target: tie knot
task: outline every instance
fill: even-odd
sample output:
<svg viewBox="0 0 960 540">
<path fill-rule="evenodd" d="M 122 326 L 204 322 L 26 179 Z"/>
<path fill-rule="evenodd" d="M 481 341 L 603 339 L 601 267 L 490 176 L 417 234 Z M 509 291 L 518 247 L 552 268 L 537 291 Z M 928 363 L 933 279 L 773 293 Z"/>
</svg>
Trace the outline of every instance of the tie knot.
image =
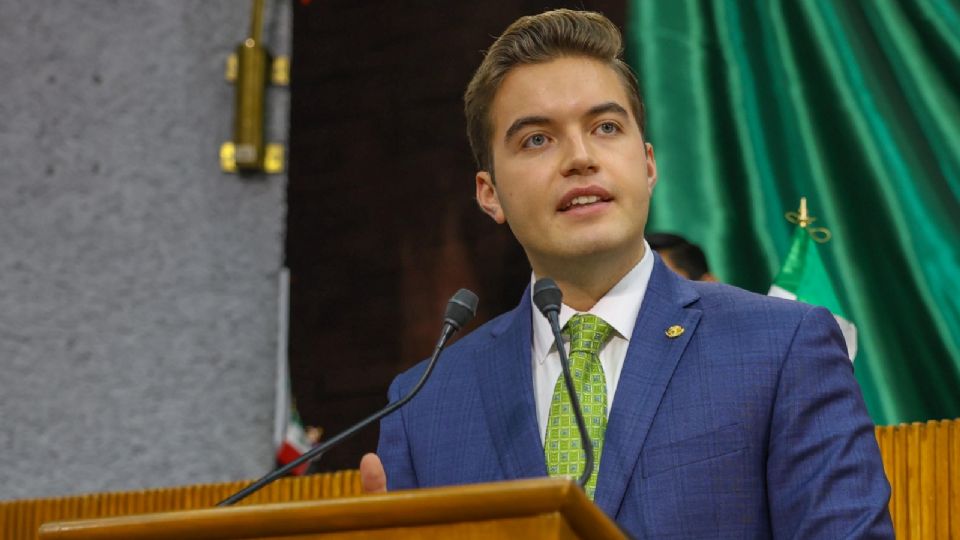
<svg viewBox="0 0 960 540">
<path fill-rule="evenodd" d="M 586 352 L 593 355 L 597 355 L 602 346 L 608 341 L 612 334 L 613 328 L 601 318 L 592 314 L 576 314 L 569 320 L 564 329 L 565 333 L 570 336 L 570 352 Z"/>
</svg>

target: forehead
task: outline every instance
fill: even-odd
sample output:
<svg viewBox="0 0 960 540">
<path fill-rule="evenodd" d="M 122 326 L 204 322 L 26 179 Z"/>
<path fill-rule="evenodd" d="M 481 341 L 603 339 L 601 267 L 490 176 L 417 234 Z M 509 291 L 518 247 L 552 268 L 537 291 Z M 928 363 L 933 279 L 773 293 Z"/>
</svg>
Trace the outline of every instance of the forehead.
<svg viewBox="0 0 960 540">
<path fill-rule="evenodd" d="M 512 121 L 525 116 L 542 116 L 557 120 L 580 117 L 598 104 L 612 102 L 619 104 L 632 115 L 626 90 L 615 69 L 600 61 L 584 57 L 562 57 L 544 63 L 523 65 L 513 68 L 504 78 L 494 97 L 490 111 L 494 133 L 501 137 Z"/>
</svg>

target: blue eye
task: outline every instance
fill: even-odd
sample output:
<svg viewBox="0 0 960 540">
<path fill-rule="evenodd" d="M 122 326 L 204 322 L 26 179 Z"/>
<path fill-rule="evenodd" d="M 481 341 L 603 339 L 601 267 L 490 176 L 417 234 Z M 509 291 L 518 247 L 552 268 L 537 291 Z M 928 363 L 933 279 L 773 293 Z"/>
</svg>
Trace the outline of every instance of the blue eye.
<svg viewBox="0 0 960 540">
<path fill-rule="evenodd" d="M 597 127 L 598 131 L 603 134 L 608 135 L 614 134 L 619 132 L 619 126 L 612 122 L 604 122 Z"/>
<path fill-rule="evenodd" d="M 527 138 L 523 143 L 523 147 L 538 147 L 542 146 L 546 144 L 547 140 L 546 136 L 542 134 L 535 134 Z"/>
</svg>

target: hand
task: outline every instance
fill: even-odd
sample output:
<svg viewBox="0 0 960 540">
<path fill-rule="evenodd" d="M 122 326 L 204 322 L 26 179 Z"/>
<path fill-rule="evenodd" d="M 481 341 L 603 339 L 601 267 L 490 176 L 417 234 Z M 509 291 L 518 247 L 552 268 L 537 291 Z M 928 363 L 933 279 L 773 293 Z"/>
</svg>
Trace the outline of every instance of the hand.
<svg viewBox="0 0 960 540">
<path fill-rule="evenodd" d="M 380 458 L 374 453 L 368 453 L 363 456 L 360 463 L 360 472 L 362 492 L 367 493 L 384 493 L 387 491 L 386 474 Z"/>
</svg>

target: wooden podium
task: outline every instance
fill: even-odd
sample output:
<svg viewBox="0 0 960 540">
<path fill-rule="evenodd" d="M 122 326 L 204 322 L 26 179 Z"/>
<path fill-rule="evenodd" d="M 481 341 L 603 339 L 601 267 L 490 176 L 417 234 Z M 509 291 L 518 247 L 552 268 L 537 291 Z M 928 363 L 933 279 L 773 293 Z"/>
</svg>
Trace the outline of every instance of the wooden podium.
<svg viewBox="0 0 960 540">
<path fill-rule="evenodd" d="M 47 540 L 108 539 L 112 540 L 209 539 L 376 539 L 521 538 L 525 540 L 548 539 L 626 539 L 616 525 L 585 497 L 583 492 L 571 481 L 544 478 L 495 483 L 424 489 L 319 501 L 242 506 L 47 523 L 40 527 L 39 539 Z"/>
</svg>

